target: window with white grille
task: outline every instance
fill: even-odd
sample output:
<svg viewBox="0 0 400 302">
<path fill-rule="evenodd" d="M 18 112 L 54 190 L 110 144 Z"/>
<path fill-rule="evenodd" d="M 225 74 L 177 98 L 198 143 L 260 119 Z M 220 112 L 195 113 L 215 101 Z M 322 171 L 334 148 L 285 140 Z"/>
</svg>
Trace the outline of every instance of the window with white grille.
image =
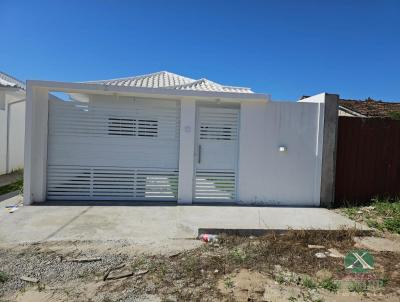
<svg viewBox="0 0 400 302">
<path fill-rule="evenodd" d="M 128 136 L 151 137 L 158 137 L 158 120 L 139 119 L 117 118 L 113 117 L 108 119 L 108 135 Z"/>
<path fill-rule="evenodd" d="M 136 122 L 137 121 L 133 119 L 117 118 L 109 118 L 108 121 L 108 133 L 109 135 L 130 136 L 135 136 L 137 131 Z"/>
<path fill-rule="evenodd" d="M 200 128 L 200 139 L 217 140 L 235 140 L 236 138 L 236 128 L 228 125 L 212 125 L 203 124 Z"/>
<path fill-rule="evenodd" d="M 211 111 L 213 109 L 206 109 L 201 111 L 202 117 L 200 122 L 199 135 L 200 140 L 214 140 L 233 141 L 237 139 L 238 125 L 238 112 L 232 110 L 228 112 L 221 112 L 217 110 Z"/>
</svg>

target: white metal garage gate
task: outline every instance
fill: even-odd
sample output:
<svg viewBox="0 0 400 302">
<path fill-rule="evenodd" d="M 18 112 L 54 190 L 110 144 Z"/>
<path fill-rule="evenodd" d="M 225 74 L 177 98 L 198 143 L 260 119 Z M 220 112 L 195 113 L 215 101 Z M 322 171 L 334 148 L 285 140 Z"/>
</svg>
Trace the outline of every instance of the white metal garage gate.
<svg viewBox="0 0 400 302">
<path fill-rule="evenodd" d="M 165 100 L 143 99 L 129 97 L 96 95 L 90 97 L 90 103 L 85 103 L 70 101 L 50 101 L 49 111 L 48 157 L 47 180 L 47 200 L 162 200 L 177 201 L 178 173 L 180 105 L 178 101 Z"/>
</svg>

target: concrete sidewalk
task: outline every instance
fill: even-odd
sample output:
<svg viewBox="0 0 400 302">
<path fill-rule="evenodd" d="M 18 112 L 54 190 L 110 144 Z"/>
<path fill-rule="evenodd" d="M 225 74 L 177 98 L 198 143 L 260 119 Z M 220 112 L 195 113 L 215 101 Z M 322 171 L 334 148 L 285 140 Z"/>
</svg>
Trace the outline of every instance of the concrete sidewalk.
<svg viewBox="0 0 400 302">
<path fill-rule="evenodd" d="M 300 229 L 311 229 L 332 230 L 347 227 L 367 228 L 331 211 L 321 208 L 262 207 L 220 206 L 164 206 L 156 205 L 140 206 L 118 205 L 113 206 L 89 205 L 60 206 L 54 205 L 36 205 L 22 207 L 11 215 L 5 208 L 5 204 L 15 204 L 23 197 L 17 196 L 0 203 L 0 243 L 10 244 L 14 243 L 57 240 L 124 240 L 147 247 L 168 248 L 168 245 L 175 245 L 196 237 L 200 228 L 223 229 L 271 229 L 275 230 Z"/>
</svg>

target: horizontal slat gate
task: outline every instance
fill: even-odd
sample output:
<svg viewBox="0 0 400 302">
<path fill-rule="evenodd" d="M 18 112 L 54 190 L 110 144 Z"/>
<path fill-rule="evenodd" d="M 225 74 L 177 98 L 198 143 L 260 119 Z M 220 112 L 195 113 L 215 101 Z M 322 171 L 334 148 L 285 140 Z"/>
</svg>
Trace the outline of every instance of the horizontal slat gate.
<svg viewBox="0 0 400 302">
<path fill-rule="evenodd" d="M 89 103 L 51 101 L 49 112 L 49 131 L 47 185 L 47 200 L 160 200 L 177 201 L 178 177 L 179 117 L 180 110 L 178 101 L 143 99 L 136 99 L 119 96 L 117 100 L 104 97 L 96 97 Z"/>
<path fill-rule="evenodd" d="M 238 137 L 239 109 L 233 108 L 199 107 L 198 110 L 197 132 L 198 152 L 198 159 L 196 166 L 194 191 L 195 200 L 200 201 L 236 201 L 236 171 L 237 159 Z"/>
</svg>

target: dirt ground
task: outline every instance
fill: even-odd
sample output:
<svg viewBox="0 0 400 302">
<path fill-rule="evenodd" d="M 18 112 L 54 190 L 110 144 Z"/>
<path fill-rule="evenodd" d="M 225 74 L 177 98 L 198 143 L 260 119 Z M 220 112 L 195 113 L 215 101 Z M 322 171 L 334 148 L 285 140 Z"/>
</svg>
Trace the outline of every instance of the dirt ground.
<svg viewBox="0 0 400 302">
<path fill-rule="evenodd" d="M 330 232 L 312 231 L 292 231 L 282 234 L 270 234 L 260 237 L 220 236 L 217 242 L 205 243 L 200 247 L 180 253 L 165 255 L 151 255 L 139 254 L 129 243 L 120 241 L 100 242 L 50 242 L 9 246 L 0 246 L 0 301 L 98 301 L 102 302 L 113 301 L 326 301 L 400 301 L 400 253 L 396 251 L 370 251 L 375 261 L 374 270 L 363 275 L 367 281 L 360 281 L 360 274 L 356 275 L 345 270 L 343 255 L 356 248 L 360 248 L 360 242 L 354 242 L 355 236 L 360 237 L 352 230 Z M 37 279 L 38 283 L 20 280 L 23 276 Z M 317 258 L 316 253 L 326 255 L 321 258 Z"/>
</svg>

